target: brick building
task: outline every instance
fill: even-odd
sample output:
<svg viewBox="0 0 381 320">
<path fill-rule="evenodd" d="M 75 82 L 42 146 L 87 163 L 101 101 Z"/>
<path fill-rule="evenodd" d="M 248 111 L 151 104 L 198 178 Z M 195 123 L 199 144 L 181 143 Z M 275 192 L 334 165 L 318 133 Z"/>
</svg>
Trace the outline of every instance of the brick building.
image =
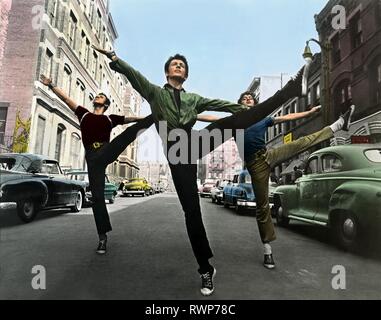
<svg viewBox="0 0 381 320">
<path fill-rule="evenodd" d="M 331 145 L 346 144 L 357 141 L 375 143 L 381 143 L 381 0 L 345 1 L 331 0 L 319 14 L 315 16 L 316 26 L 319 33 L 319 41 L 329 49 L 315 55 L 308 81 L 308 99 L 294 99 L 289 101 L 274 112 L 272 116 L 286 115 L 291 112 L 302 112 L 308 110 L 312 106 L 322 103 L 324 61 L 329 61 L 329 95 L 330 107 L 327 111 L 327 119 L 324 119 L 324 111 L 310 118 L 287 124 L 281 124 L 269 129 L 267 137 L 268 148 L 276 147 L 317 131 L 336 120 L 352 104 L 356 105 L 355 121 L 349 133 L 340 132 L 331 140 L 312 148 L 304 153 L 286 161 L 275 168 L 275 174 L 279 176 L 283 174 L 288 182 L 292 180 L 293 168 L 300 165 L 311 153 L 318 149 Z M 346 30 L 334 30 L 332 26 L 333 15 L 332 10 L 335 5 L 343 5 L 346 10 Z"/>
<path fill-rule="evenodd" d="M 329 116 L 331 121 L 347 109 L 350 104 L 356 104 L 355 118 L 356 122 L 352 128 L 349 135 L 343 135 L 335 140 L 336 144 L 350 143 L 353 136 L 367 136 L 370 142 L 377 143 L 381 142 L 381 0 L 366 0 L 348 1 L 330 0 L 326 6 L 316 17 L 316 23 L 321 42 L 330 44 L 329 58 L 330 62 L 330 92 L 332 104 Z M 343 5 L 346 10 L 346 30 L 336 30 L 332 28 L 332 8 L 337 5 Z"/>
<path fill-rule="evenodd" d="M 139 113 L 142 100 L 132 89 L 124 77 L 110 70 L 106 59 L 91 49 L 91 44 L 112 49 L 118 36 L 109 8 L 108 0 L 7 0 L 1 2 L 1 24 L 8 28 L 1 28 L 0 39 L 1 48 L 0 53 L 0 143 L 4 151 L 25 151 L 45 155 L 59 160 L 63 167 L 85 168 L 84 149 L 81 142 L 79 123 L 74 114 L 49 90 L 38 82 L 39 76 L 42 73 L 52 78 L 54 82 L 80 104 L 91 109 L 93 97 L 99 92 L 105 92 L 110 98 L 112 103 L 108 112 L 123 115 L 135 115 Z M 138 171 L 136 160 L 137 154 L 137 144 L 132 144 L 113 166 L 108 167 L 109 173 L 126 177 L 136 176 Z M 120 127 L 112 131 L 112 139 L 124 129 Z"/>
</svg>

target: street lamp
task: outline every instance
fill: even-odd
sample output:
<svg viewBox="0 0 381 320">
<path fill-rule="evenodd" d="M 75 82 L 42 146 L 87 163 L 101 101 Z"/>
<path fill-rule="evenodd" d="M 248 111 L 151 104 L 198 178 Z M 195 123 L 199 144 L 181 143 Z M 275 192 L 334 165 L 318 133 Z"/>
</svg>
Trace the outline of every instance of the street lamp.
<svg viewBox="0 0 381 320">
<path fill-rule="evenodd" d="M 312 62 L 313 55 L 310 46 L 310 42 L 314 42 L 320 46 L 322 53 L 322 59 L 323 77 L 321 86 L 322 88 L 322 97 L 323 113 L 323 117 L 324 125 L 328 125 L 330 120 L 331 103 L 330 92 L 330 56 L 331 46 L 329 42 L 324 44 L 317 40 L 312 38 L 306 42 L 306 46 L 303 55 L 303 57 L 307 63 L 306 68 L 307 70 Z M 303 83 L 303 94 L 307 94 L 307 83 Z M 306 78 L 304 82 L 308 80 L 306 80 Z"/>
</svg>

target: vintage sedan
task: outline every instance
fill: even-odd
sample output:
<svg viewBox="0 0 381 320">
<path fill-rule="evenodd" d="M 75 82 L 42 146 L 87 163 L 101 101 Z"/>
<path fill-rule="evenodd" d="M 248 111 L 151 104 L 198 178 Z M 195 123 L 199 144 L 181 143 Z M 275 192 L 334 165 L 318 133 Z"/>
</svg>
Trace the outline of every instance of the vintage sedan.
<svg viewBox="0 0 381 320">
<path fill-rule="evenodd" d="M 154 194 L 154 190 L 152 187 L 145 178 L 133 178 L 122 182 L 122 183 L 120 187 L 121 192 L 122 190 L 123 196 L 132 196 L 139 195 L 143 197 L 152 195 Z"/>
<path fill-rule="evenodd" d="M 357 246 L 361 238 L 376 228 L 380 231 L 381 219 L 381 147 L 373 145 L 346 145 L 326 148 L 312 154 L 308 161 L 302 177 L 297 180 L 295 185 L 277 187 L 275 191 L 275 211 L 277 223 L 282 226 L 287 226 L 291 220 L 296 220 L 330 228 L 339 245 L 346 249 L 351 249 Z"/>
<path fill-rule="evenodd" d="M 224 205 L 227 209 L 231 206 L 235 207 L 237 213 L 242 213 L 248 210 L 252 210 L 255 214 L 256 204 L 256 199 L 253 190 L 251 176 L 247 170 L 243 170 L 240 174 L 234 177 L 233 182 L 224 187 L 223 194 L 223 199 Z"/>
<path fill-rule="evenodd" d="M 92 204 L 92 195 L 89 184 L 88 172 L 86 171 L 75 170 L 71 170 L 66 173 L 69 179 L 84 182 L 86 186 L 85 200 L 85 204 L 88 205 Z M 112 204 L 115 202 L 115 199 L 118 193 L 117 191 L 118 189 L 116 185 L 110 182 L 110 181 L 107 175 L 105 175 L 105 188 L 104 192 L 105 200 Z"/>
<path fill-rule="evenodd" d="M 85 191 L 84 183 L 69 180 L 64 175 L 59 165 L 58 161 L 42 156 L 30 154 L 0 154 L 0 203 L 16 203 L 17 207 L 17 213 L 21 220 L 27 223 L 32 221 L 40 210 L 46 209 L 69 208 L 74 212 L 79 212 L 82 208 Z"/>
<path fill-rule="evenodd" d="M 214 188 L 211 189 L 211 195 L 212 201 L 213 203 L 222 204 L 223 198 L 223 191 L 225 187 L 229 184 L 229 181 L 223 180 L 225 181 L 217 181 L 217 182 Z"/>
<path fill-rule="evenodd" d="M 202 198 L 211 197 L 211 190 L 215 187 L 215 183 L 211 183 L 207 182 L 209 183 L 204 183 L 201 188 L 200 193 L 200 197 Z"/>
</svg>

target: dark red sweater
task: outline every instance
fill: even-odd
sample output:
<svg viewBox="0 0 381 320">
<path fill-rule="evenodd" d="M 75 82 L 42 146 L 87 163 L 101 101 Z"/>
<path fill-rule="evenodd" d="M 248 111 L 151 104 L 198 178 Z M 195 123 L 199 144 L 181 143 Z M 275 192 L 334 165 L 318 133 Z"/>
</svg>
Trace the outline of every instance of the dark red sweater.
<svg viewBox="0 0 381 320">
<path fill-rule="evenodd" d="M 95 142 L 102 142 L 100 143 L 110 142 L 110 137 L 112 129 L 119 125 L 124 125 L 125 119 L 123 116 L 113 115 L 108 116 L 104 115 L 96 115 L 85 108 L 84 107 L 78 106 L 75 112 L 80 122 L 83 143 L 86 148 L 90 146 Z"/>
</svg>

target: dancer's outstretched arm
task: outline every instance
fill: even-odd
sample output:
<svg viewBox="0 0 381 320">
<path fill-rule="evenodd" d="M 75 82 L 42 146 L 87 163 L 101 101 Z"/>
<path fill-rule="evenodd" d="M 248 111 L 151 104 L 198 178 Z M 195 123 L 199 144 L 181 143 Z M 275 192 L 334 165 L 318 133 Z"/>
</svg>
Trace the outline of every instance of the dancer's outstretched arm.
<svg viewBox="0 0 381 320">
<path fill-rule="evenodd" d="M 74 113 L 79 105 L 73 100 L 61 89 L 52 84 L 52 80 L 45 76 L 46 75 L 41 75 L 40 78 L 40 82 L 46 86 L 47 86 L 63 101 Z"/>
<path fill-rule="evenodd" d="M 129 117 L 125 117 L 125 124 L 131 124 L 129 123 L 139 122 L 145 119 L 147 117 L 139 117 L 141 116 L 135 117 L 137 116 L 133 116 Z"/>
<path fill-rule="evenodd" d="M 211 123 L 214 122 L 215 122 L 221 119 L 221 118 L 211 115 L 198 115 L 197 118 L 198 121 Z"/>
<path fill-rule="evenodd" d="M 209 111 L 226 112 L 234 114 L 248 109 L 249 108 L 243 105 L 217 99 L 211 99 L 200 97 L 199 98 L 199 102 L 197 106 L 197 110 L 199 114 L 205 111 Z"/>
<path fill-rule="evenodd" d="M 134 89 L 149 103 L 153 98 L 157 90 L 161 88 L 151 83 L 139 72 L 132 67 L 126 62 L 117 56 L 114 51 L 108 51 L 97 47 L 93 45 L 92 48 L 102 54 L 106 56 L 111 60 L 110 67 L 113 70 L 126 76 L 128 80 L 131 84 Z"/>
<path fill-rule="evenodd" d="M 296 113 L 292 113 L 284 116 L 276 117 L 274 120 L 274 124 L 277 124 L 286 122 L 293 121 L 309 117 L 318 112 L 321 110 L 321 106 L 315 106 L 317 107 L 313 107 L 311 110 L 304 112 Z"/>
</svg>

